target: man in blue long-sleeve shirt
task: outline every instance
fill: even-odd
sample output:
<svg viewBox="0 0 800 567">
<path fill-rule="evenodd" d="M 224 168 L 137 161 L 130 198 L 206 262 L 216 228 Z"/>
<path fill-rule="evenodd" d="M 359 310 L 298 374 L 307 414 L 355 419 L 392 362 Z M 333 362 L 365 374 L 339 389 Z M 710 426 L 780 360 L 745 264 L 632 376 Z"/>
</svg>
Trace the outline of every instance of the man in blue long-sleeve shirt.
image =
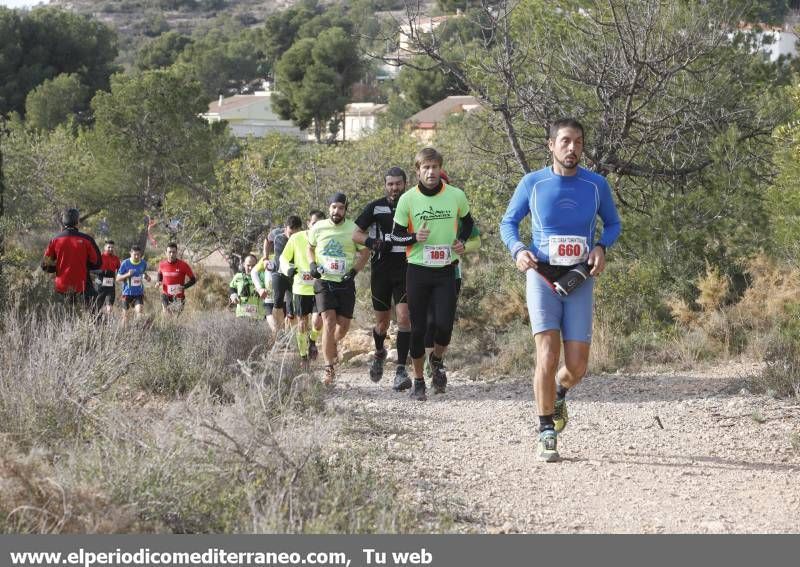
<svg viewBox="0 0 800 567">
<path fill-rule="evenodd" d="M 525 273 L 527 302 L 536 348 L 534 391 L 539 418 L 539 434 L 537 453 L 540 459 L 550 462 L 558 460 L 556 436 L 566 425 L 568 419 L 565 398 L 568 390 L 578 384 L 586 372 L 591 342 L 593 277 L 584 279 L 573 270 L 585 266 L 590 276 L 598 276 L 604 271 L 606 251 L 621 234 L 621 223 L 606 178 L 578 166 L 583 148 L 584 128 L 574 119 L 560 119 L 550 126 L 548 143 L 554 165 L 525 175 L 519 183 L 500 224 L 501 236 L 519 270 Z M 519 233 L 519 224 L 530 213 L 532 218 L 532 242 L 528 245 L 522 242 Z M 565 367 L 558 369 L 562 339 L 564 346 Z M 597 216 L 602 220 L 602 232 L 596 240 Z"/>
</svg>

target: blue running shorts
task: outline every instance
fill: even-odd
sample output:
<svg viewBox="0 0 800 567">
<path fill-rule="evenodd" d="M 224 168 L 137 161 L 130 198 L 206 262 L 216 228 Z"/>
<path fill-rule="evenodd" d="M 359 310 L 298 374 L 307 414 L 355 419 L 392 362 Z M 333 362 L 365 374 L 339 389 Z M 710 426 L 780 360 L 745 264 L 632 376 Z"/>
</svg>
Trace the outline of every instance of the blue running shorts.
<svg viewBox="0 0 800 567">
<path fill-rule="evenodd" d="M 591 343 L 593 307 L 593 291 L 594 279 L 590 278 L 568 296 L 564 297 L 558 295 L 550 286 L 546 279 L 535 270 L 529 269 L 526 273 L 526 296 L 532 331 L 534 335 L 547 330 L 560 330 L 564 341 L 574 341 Z"/>
</svg>

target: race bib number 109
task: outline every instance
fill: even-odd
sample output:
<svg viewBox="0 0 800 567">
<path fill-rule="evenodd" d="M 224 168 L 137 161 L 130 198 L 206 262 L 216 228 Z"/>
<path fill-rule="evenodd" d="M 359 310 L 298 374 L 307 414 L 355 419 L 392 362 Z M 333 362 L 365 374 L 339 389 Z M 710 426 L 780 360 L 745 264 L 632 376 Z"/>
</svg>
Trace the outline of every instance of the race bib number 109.
<svg viewBox="0 0 800 567">
<path fill-rule="evenodd" d="M 549 263 L 552 265 L 569 266 L 577 264 L 587 259 L 588 255 L 587 238 L 580 236 L 551 236 L 549 239 Z"/>
<path fill-rule="evenodd" d="M 423 263 L 427 266 L 445 266 L 451 264 L 451 246 L 447 245 L 425 245 L 423 249 Z"/>
</svg>

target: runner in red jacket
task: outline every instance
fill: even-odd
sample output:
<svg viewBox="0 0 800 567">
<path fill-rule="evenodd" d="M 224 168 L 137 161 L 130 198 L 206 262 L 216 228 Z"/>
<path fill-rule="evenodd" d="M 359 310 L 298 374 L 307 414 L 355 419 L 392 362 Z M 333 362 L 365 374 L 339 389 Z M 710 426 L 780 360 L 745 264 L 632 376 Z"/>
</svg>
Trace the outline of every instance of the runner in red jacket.
<svg viewBox="0 0 800 567">
<path fill-rule="evenodd" d="M 71 305 L 81 302 L 88 306 L 88 298 L 86 294 L 89 271 L 101 267 L 101 253 L 94 239 L 89 235 L 79 232 L 78 227 L 81 215 L 77 209 L 72 208 L 64 211 L 61 220 L 63 231 L 55 236 L 48 245 L 45 251 L 41 266 L 43 270 L 55 274 L 54 287 L 58 296 Z"/>
</svg>

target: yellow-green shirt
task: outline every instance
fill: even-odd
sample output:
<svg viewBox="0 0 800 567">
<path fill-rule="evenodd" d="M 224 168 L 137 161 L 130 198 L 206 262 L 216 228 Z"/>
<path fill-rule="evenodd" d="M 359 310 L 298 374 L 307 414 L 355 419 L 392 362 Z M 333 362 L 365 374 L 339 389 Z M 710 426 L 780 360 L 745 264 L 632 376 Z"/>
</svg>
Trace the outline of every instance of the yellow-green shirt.
<svg viewBox="0 0 800 567">
<path fill-rule="evenodd" d="M 442 189 L 434 196 L 427 196 L 416 186 L 400 196 L 394 218 L 394 222 L 407 228 L 409 232 L 418 232 L 425 224 L 431 231 L 425 243 L 417 242 L 407 248 L 407 259 L 409 263 L 426 267 L 439 268 L 448 266 L 459 257 L 452 250 L 452 246 L 458 235 L 459 219 L 465 217 L 469 212 L 469 205 L 463 190 L 444 183 Z"/>
<path fill-rule="evenodd" d="M 298 272 L 294 275 L 292 293 L 296 295 L 314 295 L 313 282 L 313 278 L 310 273 L 310 264 L 307 253 L 308 243 L 307 231 L 301 231 L 291 235 L 286 244 L 280 256 L 280 269 L 282 273 L 286 275 L 290 267 L 294 266 Z"/>
<path fill-rule="evenodd" d="M 344 220 L 338 225 L 328 218 L 316 223 L 308 232 L 308 244 L 315 247 L 315 261 L 318 267 L 322 268 L 322 280 L 340 282 L 345 274 L 354 267 L 356 260 L 356 253 L 365 247 L 352 241 L 353 234 L 357 227 L 352 220 Z"/>
</svg>

